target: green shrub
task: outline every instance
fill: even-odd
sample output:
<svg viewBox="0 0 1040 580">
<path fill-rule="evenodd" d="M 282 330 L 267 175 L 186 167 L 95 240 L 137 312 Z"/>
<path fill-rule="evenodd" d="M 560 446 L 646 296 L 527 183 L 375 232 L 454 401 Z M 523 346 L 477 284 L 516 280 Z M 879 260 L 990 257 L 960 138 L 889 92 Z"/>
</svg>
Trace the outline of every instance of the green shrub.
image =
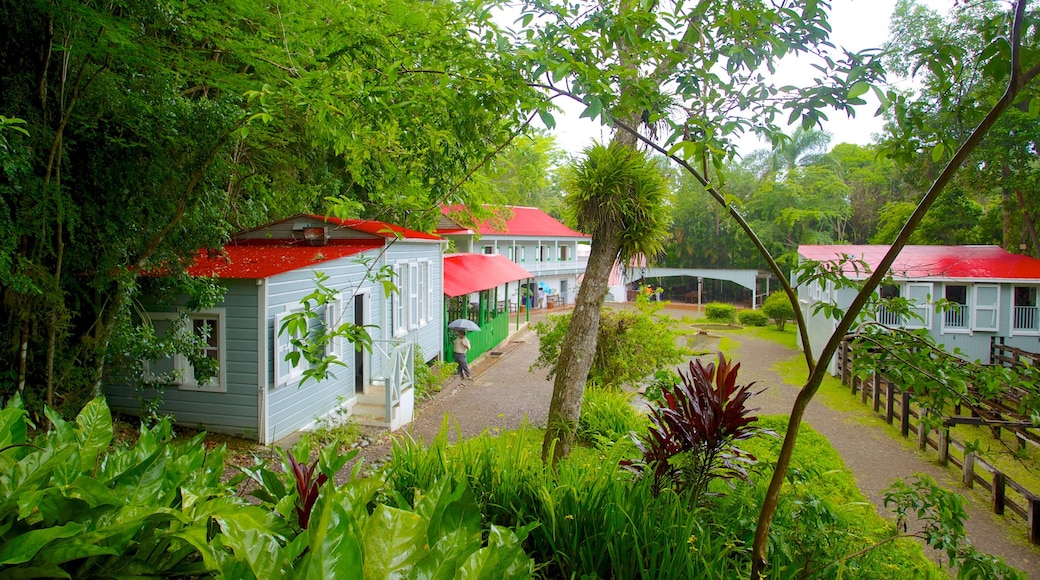
<svg viewBox="0 0 1040 580">
<path fill-rule="evenodd" d="M 414 383 L 416 400 L 424 400 L 432 397 L 441 390 L 444 382 L 455 374 L 457 370 L 457 363 L 434 360 L 427 363 L 421 348 L 416 345 L 414 357 Z"/>
<path fill-rule="evenodd" d="M 794 319 L 794 311 L 790 301 L 786 293 L 778 291 L 773 293 L 764 301 L 762 311 L 774 321 L 778 330 L 784 330 L 787 321 Z"/>
<path fill-rule="evenodd" d="M 738 322 L 742 325 L 747 326 L 764 326 L 768 324 L 769 318 L 765 313 L 759 310 L 740 310 L 737 315 Z"/>
<path fill-rule="evenodd" d="M 410 440 L 396 445 L 387 478 L 391 494 L 407 500 L 445 479 L 470 482 L 474 498 L 489 523 L 523 527 L 536 524 L 524 544 L 544 578 L 583 578 L 725 579 L 748 577 L 757 510 L 763 501 L 770 473 L 781 443 L 779 439 L 758 437 L 744 441 L 744 448 L 758 456 L 758 466 L 750 470 L 751 483 L 714 484 L 711 507 L 691 509 L 687 498 L 674 492 L 653 496 L 650 479 L 633 481 L 616 467 L 620 460 L 632 457 L 633 447 L 620 445 L 591 450 L 580 448 L 558 463 L 555 472 L 540 461 L 541 432 L 524 429 L 495 436 L 487 434 L 448 446 L 446 426 L 428 447 Z M 825 438 L 803 425 L 796 448 L 789 484 L 784 487 L 770 539 L 768 578 L 828 578 L 887 579 L 901 577 L 944 578 L 943 572 L 925 559 L 919 546 L 910 540 L 887 541 L 896 531 L 873 511 L 873 507 L 857 490 L 853 480 Z M 786 417 L 768 417 L 762 421 L 764 428 L 784 431 Z"/>
<path fill-rule="evenodd" d="M 580 440 L 593 444 L 620 441 L 628 438 L 630 433 L 645 434 L 647 422 L 646 417 L 633 406 L 633 395 L 625 391 L 590 387 L 585 390 L 583 400 L 577 435 Z"/>
<path fill-rule="evenodd" d="M 735 322 L 737 309 L 734 305 L 717 302 L 708 303 L 704 308 L 705 316 L 709 321 L 723 323 L 731 323 Z"/>
<path fill-rule="evenodd" d="M 532 577 L 534 564 L 521 548 L 529 529 L 493 526 L 485 530 L 476 500 L 466 483 L 434 483 L 410 503 L 376 504 L 376 495 L 385 483 L 379 478 L 356 478 L 337 488 L 332 477 L 353 457 L 338 454 L 339 444 L 325 446 L 312 463 L 309 442 L 295 447 L 285 458 L 280 473 L 262 466 L 248 471 L 259 486 L 252 493 L 261 503 L 255 506 L 234 492 L 242 476 L 223 482 L 225 448 L 206 450 L 202 433 L 184 442 L 176 442 L 168 419 L 142 431 L 134 445 L 112 447 L 112 417 L 102 398 L 89 402 L 72 424 L 50 409 L 45 410 L 53 429 L 33 436 L 23 403 L 17 396 L 0 414 L 0 577 L 101 578 L 175 577 L 180 578 L 395 578 L 421 571 L 438 571 L 443 577 Z"/>
<path fill-rule="evenodd" d="M 642 380 L 660 368 L 681 362 L 691 352 L 679 344 L 681 321 L 659 312 L 666 306 L 664 302 L 650 302 L 645 294 L 639 292 L 633 309 L 606 310 L 602 312 L 597 339 L 597 345 L 588 379 L 607 388 L 615 388 Z M 549 317 L 545 321 L 534 324 L 534 329 L 539 338 L 539 356 L 532 366 L 536 368 L 549 368 L 549 378 L 554 377 L 561 346 L 566 335 L 570 320 L 570 314 Z"/>
</svg>

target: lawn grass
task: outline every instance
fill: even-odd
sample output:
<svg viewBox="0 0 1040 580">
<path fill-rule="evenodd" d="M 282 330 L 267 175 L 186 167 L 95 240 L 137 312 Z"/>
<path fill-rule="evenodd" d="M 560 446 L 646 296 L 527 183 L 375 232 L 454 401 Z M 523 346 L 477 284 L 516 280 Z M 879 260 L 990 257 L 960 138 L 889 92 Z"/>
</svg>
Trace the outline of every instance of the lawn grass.
<svg viewBox="0 0 1040 580">
<path fill-rule="evenodd" d="M 951 435 L 959 442 L 977 442 L 981 457 L 1015 481 L 1033 492 L 1040 490 L 1040 449 L 1028 444 L 1025 451 L 1018 451 L 1018 444 L 1003 430 L 1001 439 L 995 438 L 988 427 L 959 425 L 951 429 Z M 917 437 L 902 437 L 897 422 L 890 425 L 868 404 L 863 405 L 859 394 L 852 394 L 851 389 L 842 384 L 838 377 L 826 374 L 815 399 L 833 410 L 846 414 L 857 422 L 866 426 L 879 427 L 890 437 L 897 440 L 908 449 L 917 450 Z M 796 342 L 792 339 L 785 344 L 792 349 L 792 357 L 774 364 L 771 368 L 789 385 L 799 387 L 804 385 L 808 373 L 803 356 L 795 347 Z M 762 338 L 784 344 L 786 331 L 763 334 Z M 952 481 L 960 481 L 960 468 L 950 463 L 947 468 Z M 949 454 L 959 460 L 963 461 L 963 453 L 952 447 Z M 934 450 L 929 450 L 927 457 L 930 462 L 937 463 L 937 456 Z M 1013 498 L 1019 495 L 1009 488 L 1008 492 Z M 980 496 L 979 504 L 985 503 Z M 754 330 L 762 331 L 761 327 Z"/>
</svg>

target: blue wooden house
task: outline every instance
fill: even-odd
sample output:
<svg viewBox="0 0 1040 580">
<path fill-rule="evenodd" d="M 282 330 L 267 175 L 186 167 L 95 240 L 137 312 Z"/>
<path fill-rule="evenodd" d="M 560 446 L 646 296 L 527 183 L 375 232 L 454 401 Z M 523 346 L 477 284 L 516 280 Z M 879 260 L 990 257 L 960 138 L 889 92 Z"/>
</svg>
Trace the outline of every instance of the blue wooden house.
<svg viewBox="0 0 1040 580">
<path fill-rule="evenodd" d="M 884 298 L 900 297 L 908 300 L 913 316 L 906 316 L 880 308 L 872 315 L 877 322 L 893 328 L 922 329 L 951 353 L 956 348 L 964 359 L 989 362 L 991 340 L 1003 340 L 1005 344 L 1032 352 L 1040 352 L 1040 311 L 1037 304 L 1040 291 L 1040 260 L 1023 255 L 1011 254 L 998 246 L 905 246 L 890 269 L 891 280 L 877 291 Z M 848 307 L 855 294 L 854 290 L 837 288 L 815 281 L 797 287 L 798 298 L 814 353 L 818 354 L 834 330 L 836 322 L 815 311 L 817 302 L 831 303 L 843 309 Z M 798 248 L 799 261 L 834 262 L 844 255 L 862 261 L 873 271 L 890 247 L 882 245 L 803 245 Z M 846 278 L 863 281 L 870 273 L 847 265 L 843 273 Z M 829 368 L 834 374 L 838 368 L 832 359 Z"/>
<path fill-rule="evenodd" d="M 205 355 L 218 361 L 218 375 L 200 384 L 186 358 L 179 355 L 149 363 L 156 375 L 177 377 L 165 386 L 159 413 L 171 414 L 178 423 L 252 439 L 267 445 L 314 424 L 322 417 L 346 410 L 360 422 L 396 429 L 411 421 L 414 407 L 413 372 L 417 352 L 426 361 L 443 355 L 443 240 L 436 236 L 369 220 L 341 220 L 311 215 L 299 215 L 237 234 L 218 255 L 200 255 L 188 272 L 193 276 L 214 278 L 227 290 L 222 302 L 213 309 L 188 313 L 175 306 L 151 306 L 145 320 L 161 333 L 173 326 L 208 337 Z M 369 327 L 374 348 L 360 351 L 340 340 L 328 348 L 348 365 L 333 368 L 333 376 L 319 382 L 311 380 L 300 386 L 303 369 L 285 360 L 293 348 L 288 334 L 278 332 L 286 316 L 301 309 L 301 299 L 315 290 L 315 270 L 329 276 L 326 285 L 339 290 L 339 298 L 319 312 L 326 325 L 349 321 Z M 105 391 L 112 409 L 133 414 L 141 410 L 141 399 L 154 395 L 123 385 L 108 385 Z M 372 268 L 391 267 L 399 292 L 390 296 L 366 275 Z"/>
</svg>

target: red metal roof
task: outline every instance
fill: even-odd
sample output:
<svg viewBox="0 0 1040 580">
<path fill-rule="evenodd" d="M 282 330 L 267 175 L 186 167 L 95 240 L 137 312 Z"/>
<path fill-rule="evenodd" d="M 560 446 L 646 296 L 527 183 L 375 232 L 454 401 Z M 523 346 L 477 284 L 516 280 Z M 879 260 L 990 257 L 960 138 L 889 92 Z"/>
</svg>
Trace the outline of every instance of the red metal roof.
<svg viewBox="0 0 1040 580">
<path fill-rule="evenodd" d="M 442 240 L 439 236 L 375 220 L 351 220 L 306 214 L 305 217 L 335 225 L 338 225 L 385 238 L 392 239 L 400 238 L 438 241 Z"/>
<path fill-rule="evenodd" d="M 525 236 L 534 237 L 569 237 L 587 239 L 592 239 L 589 235 L 573 230 L 538 208 L 515 206 L 507 206 L 506 209 L 512 212 L 513 217 L 505 221 L 504 228 L 497 228 L 493 222 L 488 221 L 478 224 L 477 233 L 482 236 L 491 235 Z M 466 210 L 461 206 L 442 207 L 442 214 L 451 219 L 452 215 Z M 447 234 L 464 233 L 469 230 L 459 229 L 440 229 L 436 232 L 443 235 Z"/>
<path fill-rule="evenodd" d="M 893 276 L 900 279 L 942 278 L 947 279 L 1030 280 L 1040 281 L 1040 260 L 1022 255 L 1012 254 L 997 246 L 905 246 L 892 265 Z M 826 261 L 833 260 L 844 254 L 863 260 L 874 270 L 890 247 L 886 245 L 802 245 L 797 252 L 805 258 L 816 261 Z M 855 278 L 865 278 L 866 274 L 855 275 L 850 268 L 846 268 L 846 275 Z"/>
<path fill-rule="evenodd" d="M 273 240 L 266 243 L 249 242 L 244 244 L 224 246 L 222 254 L 210 255 L 204 251 L 200 252 L 193 265 L 187 269 L 189 275 L 199 277 L 262 279 L 300 268 L 309 267 L 332 260 L 361 253 L 368 250 L 382 248 L 385 243 L 381 240 L 330 240 L 329 244 L 324 246 L 310 246 L 298 244 L 291 244 L 284 241 Z"/>
<path fill-rule="evenodd" d="M 459 253 L 444 255 L 444 295 L 455 297 L 496 287 L 504 283 L 535 277 L 530 272 L 499 254 Z"/>
</svg>

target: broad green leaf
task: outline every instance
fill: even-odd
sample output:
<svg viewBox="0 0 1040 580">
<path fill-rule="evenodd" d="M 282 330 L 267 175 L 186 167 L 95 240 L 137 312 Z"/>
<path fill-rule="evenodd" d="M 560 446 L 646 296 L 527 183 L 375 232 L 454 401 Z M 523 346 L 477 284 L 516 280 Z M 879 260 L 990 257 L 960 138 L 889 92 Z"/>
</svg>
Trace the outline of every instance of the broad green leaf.
<svg viewBox="0 0 1040 580">
<path fill-rule="evenodd" d="M 322 494 L 315 506 L 309 528 L 304 532 L 307 536 L 308 548 L 297 568 L 300 578 L 319 580 L 326 578 L 345 578 L 362 577 L 364 568 L 362 549 L 359 531 L 354 520 L 347 512 L 347 504 L 337 492 Z"/>
<path fill-rule="evenodd" d="M 28 531 L 5 541 L 0 547 L 0 566 L 4 566 L 23 563 L 32 560 L 40 550 L 52 542 L 74 537 L 85 529 L 85 525 L 78 523 L 71 523 L 66 525 Z"/>
<path fill-rule="evenodd" d="M 945 146 L 943 142 L 939 142 L 931 149 L 931 160 L 937 164 L 943 158 L 945 151 Z"/>
<path fill-rule="evenodd" d="M 867 82 L 860 81 L 853 84 L 848 91 L 847 98 L 851 100 L 859 97 L 864 94 L 870 89 L 870 85 Z"/>
<path fill-rule="evenodd" d="M 546 129 L 551 130 L 555 128 L 556 126 L 555 118 L 551 112 L 546 110 L 539 110 L 538 113 L 540 118 Z"/>
<path fill-rule="evenodd" d="M 600 115 L 602 111 L 602 102 L 597 96 L 591 96 L 586 100 L 588 101 L 586 109 L 581 114 L 579 118 L 587 118 L 594 119 Z"/>
<path fill-rule="evenodd" d="M 375 508 L 365 525 L 363 542 L 365 558 L 364 567 L 366 578 L 386 578 L 406 571 L 429 552 L 426 530 L 426 521 L 417 514 L 380 505 Z"/>
<path fill-rule="evenodd" d="M 431 547 L 429 553 L 415 564 L 412 570 L 413 576 L 427 580 L 450 580 L 456 577 L 464 562 L 475 552 L 481 548 L 480 536 L 475 537 L 462 529 L 457 529 L 441 535 Z"/>
<path fill-rule="evenodd" d="M 92 471 L 99 454 L 111 444 L 113 434 L 111 413 L 104 399 L 99 397 L 87 403 L 75 420 L 79 428 L 80 456 L 80 469 L 84 471 Z"/>
<path fill-rule="evenodd" d="M 290 576 L 292 571 L 291 564 L 284 559 L 281 546 L 274 537 L 262 529 L 250 527 L 241 527 L 225 515 L 219 519 L 224 537 L 224 543 L 233 550 L 238 557 L 248 563 L 250 569 L 258 579 L 273 578 L 285 578 Z"/>
</svg>

